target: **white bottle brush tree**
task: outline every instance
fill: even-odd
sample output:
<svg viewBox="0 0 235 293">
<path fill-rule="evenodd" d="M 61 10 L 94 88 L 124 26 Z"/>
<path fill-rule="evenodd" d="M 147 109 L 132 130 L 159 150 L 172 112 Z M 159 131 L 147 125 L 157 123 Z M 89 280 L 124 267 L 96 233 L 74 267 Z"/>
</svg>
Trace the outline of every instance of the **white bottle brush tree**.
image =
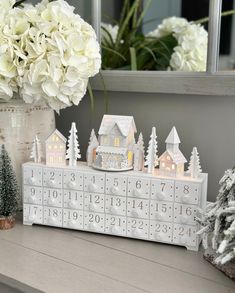
<svg viewBox="0 0 235 293">
<path fill-rule="evenodd" d="M 137 143 L 134 148 L 134 169 L 135 171 L 139 171 L 143 170 L 144 162 L 144 152 L 145 152 L 143 136 L 141 132 L 140 134 Z"/>
<path fill-rule="evenodd" d="M 76 124 L 73 122 L 71 127 L 70 134 L 68 141 L 68 147 L 66 155 L 66 159 L 69 159 L 69 166 L 76 166 L 77 162 L 77 159 L 80 159 L 81 157 L 78 140 L 77 133 Z"/>
<path fill-rule="evenodd" d="M 189 165 L 189 167 L 187 173 L 191 173 L 190 174 L 192 178 L 197 178 L 202 171 L 202 169 L 200 163 L 200 159 L 199 154 L 196 147 L 194 147 L 192 151 L 190 160 Z"/>
<path fill-rule="evenodd" d="M 157 141 L 156 128 L 154 127 L 152 128 L 152 132 L 151 134 L 149 143 L 147 151 L 147 154 L 145 162 L 145 166 L 148 166 L 147 171 L 149 173 L 153 173 L 154 169 L 158 164 L 157 147 Z"/>
<path fill-rule="evenodd" d="M 99 145 L 99 143 L 96 136 L 94 129 L 92 129 L 90 136 L 87 152 L 87 162 L 88 166 L 92 166 L 94 157 L 93 156 L 94 149 L 96 149 Z"/>
<path fill-rule="evenodd" d="M 0 159 L 0 217 L 5 217 L 14 216 L 17 210 L 18 204 L 19 195 L 19 191 L 16 178 L 15 173 L 11 164 L 11 161 L 6 149 L 4 145 L 3 144 L 1 148 Z"/>
<path fill-rule="evenodd" d="M 34 140 L 31 153 L 30 158 L 35 160 L 33 161 L 36 163 L 41 163 L 42 157 L 42 152 L 41 145 L 40 141 L 36 135 Z"/>
<path fill-rule="evenodd" d="M 206 250 L 208 247 L 208 236 L 212 234 L 212 249 L 216 250 L 217 256 L 215 262 L 219 264 L 224 264 L 232 260 L 235 260 L 235 167 L 226 171 L 225 174 L 220 181 L 221 186 L 217 197 L 216 202 L 208 205 L 205 213 L 201 212 L 200 217 L 196 219 L 203 227 L 197 234 L 203 234 L 203 244 Z"/>
</svg>

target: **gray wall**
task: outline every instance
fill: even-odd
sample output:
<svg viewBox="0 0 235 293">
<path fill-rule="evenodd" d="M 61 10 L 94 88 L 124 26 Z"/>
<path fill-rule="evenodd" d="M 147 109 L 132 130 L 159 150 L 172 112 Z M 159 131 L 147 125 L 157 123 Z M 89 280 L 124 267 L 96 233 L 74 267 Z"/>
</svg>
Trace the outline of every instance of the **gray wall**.
<svg viewBox="0 0 235 293">
<path fill-rule="evenodd" d="M 209 200 L 214 200 L 218 192 L 218 181 L 226 169 L 232 167 L 234 163 L 235 137 L 234 124 L 235 126 L 235 97 L 192 96 L 157 94 L 148 94 L 117 92 L 108 92 L 109 100 L 109 114 L 133 115 L 135 119 L 138 131 L 142 131 L 144 136 L 146 147 L 147 145 L 152 126 L 156 126 L 157 130 L 159 147 L 159 155 L 165 150 L 165 139 L 174 124 L 177 128 L 182 142 L 181 149 L 188 160 L 193 146 L 197 146 L 200 154 L 203 171 L 209 173 Z M 78 107 L 73 107 L 61 111 L 61 115 L 57 117 L 57 127 L 67 136 L 72 120 L 77 123 L 78 132 L 82 153 L 82 159 L 85 159 L 85 153 L 91 128 L 94 127 L 96 131 L 98 130 L 102 117 L 105 112 L 103 92 L 94 92 L 95 98 L 95 112 L 91 114 L 89 98 L 85 97 Z"/>
</svg>

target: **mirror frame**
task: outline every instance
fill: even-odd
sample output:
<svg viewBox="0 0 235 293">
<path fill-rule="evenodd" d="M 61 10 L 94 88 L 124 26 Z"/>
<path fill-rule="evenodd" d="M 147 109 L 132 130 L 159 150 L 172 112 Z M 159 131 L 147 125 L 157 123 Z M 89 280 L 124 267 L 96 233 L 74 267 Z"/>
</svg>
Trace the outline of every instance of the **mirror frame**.
<svg viewBox="0 0 235 293">
<path fill-rule="evenodd" d="M 209 15 L 208 41 L 207 60 L 207 68 L 206 72 L 179 72 L 157 71 L 130 71 L 108 70 L 101 70 L 101 74 L 104 80 L 98 75 L 91 80 L 91 85 L 94 90 L 104 90 L 103 80 L 107 91 L 158 93 L 185 94 L 208 95 L 219 95 L 223 96 L 230 95 L 228 96 L 235 95 L 235 71 L 225 71 L 219 72 L 218 69 L 219 55 L 220 33 L 221 22 L 222 0 L 210 0 Z M 97 35 L 99 42 L 100 40 L 101 10 L 101 0 L 92 0 L 92 23 Z"/>
</svg>

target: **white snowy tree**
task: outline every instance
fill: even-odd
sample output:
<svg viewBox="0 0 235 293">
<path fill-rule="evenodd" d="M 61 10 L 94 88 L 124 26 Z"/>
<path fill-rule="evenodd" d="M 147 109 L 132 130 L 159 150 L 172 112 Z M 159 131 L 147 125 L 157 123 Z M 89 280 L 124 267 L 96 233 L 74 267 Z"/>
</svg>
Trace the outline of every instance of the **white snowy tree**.
<svg viewBox="0 0 235 293">
<path fill-rule="evenodd" d="M 187 173 L 191 173 L 190 174 L 192 178 L 197 178 L 202 171 L 201 165 L 200 164 L 200 160 L 198 151 L 196 147 L 194 147 L 192 151 L 191 156 Z"/>
<path fill-rule="evenodd" d="M 138 140 L 134 147 L 134 171 L 141 171 L 143 170 L 144 162 L 144 145 L 143 136 L 141 132 L 138 139 Z"/>
<path fill-rule="evenodd" d="M 41 163 L 42 157 L 42 152 L 41 143 L 39 139 L 36 134 L 34 141 L 33 140 L 33 144 L 32 149 L 30 157 L 30 158 L 35 160 L 33 161 L 36 163 Z"/>
<path fill-rule="evenodd" d="M 147 171 L 149 173 L 153 173 L 154 169 L 158 164 L 157 147 L 157 141 L 156 128 L 154 127 L 152 128 L 152 132 L 151 134 L 149 143 L 147 151 L 147 154 L 145 162 L 145 166 L 148 166 Z"/>
<path fill-rule="evenodd" d="M 76 124 L 73 122 L 71 127 L 70 134 L 68 141 L 68 147 L 66 155 L 66 159 L 69 159 L 69 166 L 76 166 L 77 162 L 77 159 L 80 159 L 81 157 L 78 140 L 77 133 Z"/>
<path fill-rule="evenodd" d="M 87 159 L 87 164 L 88 166 L 92 166 L 94 157 L 94 149 L 96 149 L 99 145 L 99 143 L 96 136 L 94 129 L 92 129 L 90 137 L 88 146 L 87 151 L 86 157 Z"/>
</svg>

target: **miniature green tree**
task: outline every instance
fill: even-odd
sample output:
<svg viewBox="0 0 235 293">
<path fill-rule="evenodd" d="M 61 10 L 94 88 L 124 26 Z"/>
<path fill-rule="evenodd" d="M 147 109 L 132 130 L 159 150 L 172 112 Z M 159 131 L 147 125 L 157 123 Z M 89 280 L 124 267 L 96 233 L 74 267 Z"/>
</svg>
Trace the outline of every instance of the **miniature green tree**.
<svg viewBox="0 0 235 293">
<path fill-rule="evenodd" d="M 0 159 L 0 216 L 6 217 L 13 216 L 14 216 L 17 210 L 18 204 L 19 191 L 14 171 L 12 167 L 10 158 L 4 145 L 3 144 L 1 148 Z"/>
</svg>

